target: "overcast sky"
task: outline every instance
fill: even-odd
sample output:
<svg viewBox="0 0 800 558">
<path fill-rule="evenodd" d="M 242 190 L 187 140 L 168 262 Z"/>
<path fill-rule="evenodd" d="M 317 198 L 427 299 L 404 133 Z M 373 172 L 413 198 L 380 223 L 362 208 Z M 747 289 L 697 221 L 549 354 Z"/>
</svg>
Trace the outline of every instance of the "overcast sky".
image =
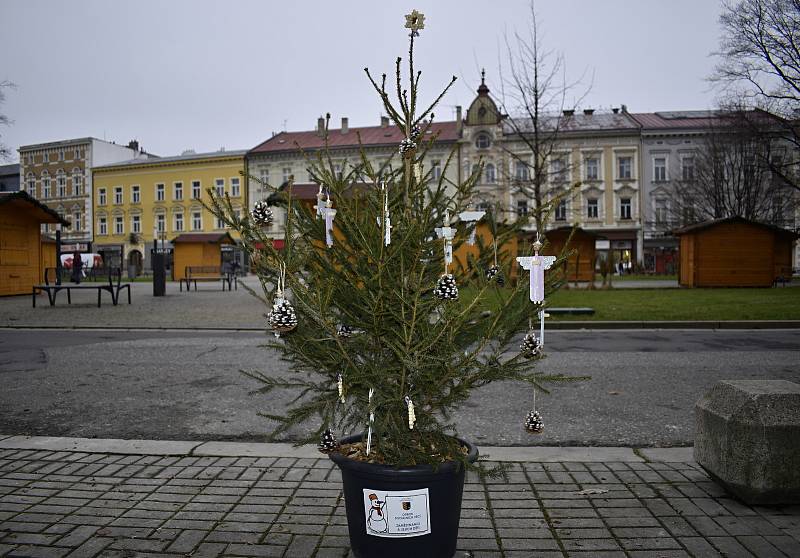
<svg viewBox="0 0 800 558">
<path fill-rule="evenodd" d="M 424 98 L 430 98 L 455 74 L 459 81 L 437 110 L 437 120 L 453 119 L 455 105 L 469 106 L 485 66 L 489 88 L 499 94 L 498 69 L 504 34 L 528 29 L 528 0 L 405 0 L 224 1 L 192 0 L 0 0 L 0 77 L 18 84 L 0 108 L 15 124 L 0 131 L 2 141 L 15 150 L 20 145 L 88 136 L 124 143 L 135 137 L 147 151 L 167 157 L 188 149 L 204 151 L 251 148 L 280 130 L 312 130 L 318 116 L 330 111 L 337 128 L 340 117 L 349 116 L 351 126 L 379 124 L 381 107 L 362 70 L 367 65 L 376 74 L 393 72 L 394 57 L 405 55 L 407 37 L 403 15 L 415 7 L 426 14 L 426 26 L 417 42 L 416 64 L 423 72 Z M 545 47 L 563 54 L 570 80 L 585 74 L 592 87 L 582 106 L 605 109 L 625 103 L 631 112 L 713 108 L 715 95 L 705 80 L 712 68 L 719 36 L 717 0 L 537 0 L 536 7 Z"/>
</svg>

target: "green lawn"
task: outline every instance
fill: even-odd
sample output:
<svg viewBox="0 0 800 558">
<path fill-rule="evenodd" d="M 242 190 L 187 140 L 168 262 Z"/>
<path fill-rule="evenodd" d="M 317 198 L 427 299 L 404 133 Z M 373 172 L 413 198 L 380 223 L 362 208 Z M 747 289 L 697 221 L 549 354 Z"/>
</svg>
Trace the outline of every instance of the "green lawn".
<svg viewBox="0 0 800 558">
<path fill-rule="evenodd" d="M 638 281 L 657 280 L 666 281 L 668 280 L 677 281 L 677 275 L 674 274 L 670 275 L 664 274 L 660 275 L 650 274 L 626 274 L 621 276 L 617 275 L 613 275 L 612 280 L 612 284 L 621 281 Z M 600 274 L 596 274 L 596 285 L 599 286 L 602 281 L 602 277 Z"/>
<path fill-rule="evenodd" d="M 737 289 L 733 288 L 707 289 L 626 289 L 607 290 L 562 289 L 547 300 L 550 307 L 593 307 L 596 313 L 592 316 L 552 316 L 553 320 L 727 320 L 800 319 L 800 289 L 796 287 L 784 288 L 765 288 Z"/>
</svg>

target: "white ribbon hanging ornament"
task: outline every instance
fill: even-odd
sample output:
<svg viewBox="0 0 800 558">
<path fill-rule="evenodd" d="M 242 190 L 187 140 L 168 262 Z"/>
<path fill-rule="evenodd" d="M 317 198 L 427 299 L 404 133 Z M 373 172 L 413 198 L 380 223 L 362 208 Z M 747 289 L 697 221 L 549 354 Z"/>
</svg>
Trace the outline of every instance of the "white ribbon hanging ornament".
<svg viewBox="0 0 800 558">
<path fill-rule="evenodd" d="M 450 264 L 453 260 L 452 241 L 456 233 L 456 229 L 449 227 L 449 210 L 445 210 L 444 222 L 443 226 L 435 229 L 438 238 L 444 239 L 445 260 L 445 267 Z"/>
<path fill-rule="evenodd" d="M 324 197 L 323 188 L 324 184 L 320 183 L 318 192 L 316 196 L 317 204 L 313 207 L 315 207 L 317 218 L 323 217 L 324 210 L 323 197 Z"/>
<path fill-rule="evenodd" d="M 372 425 L 374 421 L 374 413 L 372 409 L 372 399 L 374 392 L 374 388 L 370 388 L 368 396 L 368 407 L 370 411 L 369 416 L 369 421 L 367 437 L 366 451 L 366 455 L 369 455 L 371 451 L 372 439 Z"/>
<path fill-rule="evenodd" d="M 343 378 L 342 374 L 339 374 L 337 380 L 337 386 L 339 399 L 342 404 L 346 403 L 345 402 L 344 387 Z"/>
<path fill-rule="evenodd" d="M 323 208 L 324 214 L 326 233 L 326 243 L 327 247 L 331 247 L 333 244 L 333 222 L 336 214 L 336 210 L 332 208 L 332 202 L 329 194 L 328 194 L 324 209 Z"/>
<path fill-rule="evenodd" d="M 382 188 L 384 195 L 384 206 L 383 210 L 384 220 L 383 227 L 384 225 L 384 242 L 386 246 L 391 245 L 391 231 L 392 227 L 389 210 L 388 190 L 386 186 L 385 182 L 382 182 Z"/>
<path fill-rule="evenodd" d="M 534 256 L 518 257 L 516 259 L 521 266 L 530 272 L 530 301 L 536 303 L 543 303 L 545 290 L 544 275 L 544 271 L 550 268 L 556 260 L 556 256 L 540 256 L 539 251 L 542 246 L 537 233 L 537 239 L 533 244 L 534 252 Z"/>
<path fill-rule="evenodd" d="M 405 396 L 404 399 L 408 409 L 408 421 L 409 429 L 413 431 L 416 420 L 415 411 L 413 402 L 409 396 Z"/>
<path fill-rule="evenodd" d="M 477 225 L 477 222 L 481 220 L 485 215 L 485 211 L 465 211 L 459 214 L 459 216 L 461 221 L 467 223 L 476 223 L 476 225 L 473 227 L 468 240 L 468 244 L 471 246 L 475 245 L 476 241 Z"/>
</svg>

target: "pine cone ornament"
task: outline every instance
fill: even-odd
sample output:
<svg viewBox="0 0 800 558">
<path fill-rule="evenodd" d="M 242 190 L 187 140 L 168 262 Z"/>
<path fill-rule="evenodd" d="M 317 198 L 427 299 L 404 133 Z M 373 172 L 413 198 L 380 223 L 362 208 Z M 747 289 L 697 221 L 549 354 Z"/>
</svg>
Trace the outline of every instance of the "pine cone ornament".
<svg viewBox="0 0 800 558">
<path fill-rule="evenodd" d="M 434 290 L 434 295 L 441 300 L 458 300 L 458 290 L 454 276 L 451 274 L 443 274 L 439 279 L 436 287 Z"/>
<path fill-rule="evenodd" d="M 280 298 L 275 301 L 272 310 L 267 317 L 270 328 L 277 334 L 287 332 L 292 330 L 298 325 L 298 320 L 294 308 L 288 300 Z"/>
<path fill-rule="evenodd" d="M 504 277 L 497 265 L 494 265 L 486 271 L 486 277 L 487 281 L 495 280 L 498 286 L 503 287 L 505 283 Z"/>
<path fill-rule="evenodd" d="M 411 140 L 415 142 L 418 140 L 422 133 L 422 131 L 419 125 L 414 125 L 411 130 L 410 137 Z"/>
<path fill-rule="evenodd" d="M 406 138 L 401 141 L 399 148 L 400 155 L 406 156 L 406 154 L 416 149 L 417 147 L 416 143 L 410 138 Z"/>
<path fill-rule="evenodd" d="M 525 428 L 527 432 L 535 434 L 540 434 L 543 432 L 544 428 L 543 422 L 541 416 L 538 411 L 530 411 L 526 417 L 525 424 Z"/>
<path fill-rule="evenodd" d="M 540 342 L 534 333 L 530 332 L 525 335 L 520 346 L 521 351 L 524 357 L 528 359 L 532 359 L 540 356 L 542 350 Z"/>
<path fill-rule="evenodd" d="M 265 226 L 271 224 L 273 221 L 273 214 L 272 210 L 264 200 L 260 200 L 255 202 L 253 209 L 251 213 L 254 222 L 260 226 Z"/>
<path fill-rule="evenodd" d="M 340 446 L 338 441 L 330 429 L 326 429 L 323 434 L 320 442 L 318 446 L 319 451 L 323 453 L 329 453 L 335 450 Z"/>
<path fill-rule="evenodd" d="M 344 338 L 348 338 L 352 336 L 355 332 L 353 328 L 345 324 L 340 324 L 337 329 L 337 336 Z"/>
</svg>

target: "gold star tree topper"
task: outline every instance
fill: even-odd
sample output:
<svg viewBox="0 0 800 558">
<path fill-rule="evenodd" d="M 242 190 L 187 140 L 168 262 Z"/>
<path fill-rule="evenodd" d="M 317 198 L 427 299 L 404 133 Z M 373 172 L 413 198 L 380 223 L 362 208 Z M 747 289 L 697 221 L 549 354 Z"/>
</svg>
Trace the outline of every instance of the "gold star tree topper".
<svg viewBox="0 0 800 558">
<path fill-rule="evenodd" d="M 413 36 L 419 36 L 419 30 L 424 29 L 424 23 L 425 15 L 421 13 L 414 9 L 410 14 L 405 15 L 406 21 L 405 27 L 411 30 Z"/>
</svg>

